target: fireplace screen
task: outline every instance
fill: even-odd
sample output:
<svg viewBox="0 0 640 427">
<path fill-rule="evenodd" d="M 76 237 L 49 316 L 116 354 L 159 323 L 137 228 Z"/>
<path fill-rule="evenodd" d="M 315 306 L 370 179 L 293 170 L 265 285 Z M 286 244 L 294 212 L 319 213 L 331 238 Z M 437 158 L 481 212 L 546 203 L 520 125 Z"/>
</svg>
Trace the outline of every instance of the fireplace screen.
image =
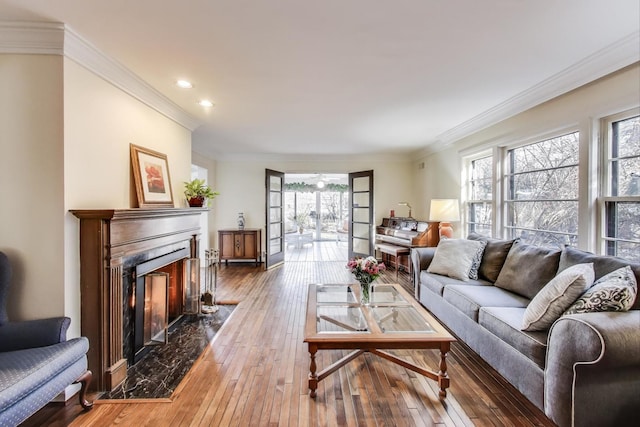
<svg viewBox="0 0 640 427">
<path fill-rule="evenodd" d="M 168 341 L 168 295 L 169 273 L 153 272 L 144 276 L 145 283 L 144 300 L 144 345 L 159 344 L 166 344 Z"/>
</svg>

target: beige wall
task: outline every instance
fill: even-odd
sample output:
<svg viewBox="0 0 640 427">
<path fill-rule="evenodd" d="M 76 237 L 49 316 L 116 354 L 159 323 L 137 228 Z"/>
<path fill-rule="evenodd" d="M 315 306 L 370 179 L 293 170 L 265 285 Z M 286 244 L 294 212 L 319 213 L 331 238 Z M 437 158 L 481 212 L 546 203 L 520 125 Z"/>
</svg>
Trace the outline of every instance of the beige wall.
<svg viewBox="0 0 640 427">
<path fill-rule="evenodd" d="M 201 167 L 207 169 L 207 181 L 208 183 L 214 191 L 218 191 L 216 180 L 216 173 L 217 161 L 210 159 L 195 152 L 192 153 L 191 163 Z M 214 248 L 216 239 L 215 234 L 215 224 L 217 199 L 210 202 L 210 211 L 206 214 L 208 225 L 207 248 Z"/>
<path fill-rule="evenodd" d="M 79 241 L 78 220 L 67 210 L 101 208 L 130 208 L 132 192 L 129 145 L 133 143 L 167 154 L 176 206 L 183 206 L 182 194 L 183 182 L 189 179 L 191 159 L 191 132 L 68 59 L 55 55 L 0 55 L 0 125 L 2 154 L 0 158 L 0 249 L 8 254 L 15 270 L 13 286 L 9 300 L 9 316 L 15 320 L 65 315 L 72 319 L 69 337 L 80 334 L 79 261 Z"/>
<path fill-rule="evenodd" d="M 579 130 L 581 137 L 581 159 L 590 162 L 590 167 L 596 167 L 594 146 L 598 136 L 598 125 L 601 118 L 636 107 L 640 104 L 640 65 L 637 63 L 619 71 L 473 134 L 445 147 L 434 147 L 442 149 L 416 161 L 418 164 L 424 162 L 426 167 L 418 171 L 414 176 L 416 180 L 416 188 L 426 202 L 433 198 L 460 198 L 462 165 L 462 155 L 468 155 L 488 149 L 539 140 L 553 135 L 557 132 Z M 594 189 L 582 187 L 580 191 L 581 207 L 580 211 L 593 215 L 593 204 L 589 202 L 595 197 Z M 593 250 L 595 240 L 593 227 L 582 224 L 580 233 L 582 237 L 581 248 Z M 461 228 L 460 224 L 454 224 L 454 228 L 459 232 Z"/>
<path fill-rule="evenodd" d="M 406 208 L 398 206 L 398 201 L 408 201 L 413 206 L 418 203 L 412 184 L 411 163 L 398 161 L 352 161 L 344 160 L 339 162 L 326 160 L 291 162 L 263 161 L 238 161 L 218 160 L 216 168 L 216 189 L 222 194 L 216 198 L 215 211 L 215 230 L 229 227 L 233 228 L 237 226 L 237 216 L 239 211 L 244 213 L 247 228 L 265 228 L 265 168 L 287 173 L 322 172 L 345 173 L 366 170 L 374 170 L 374 194 L 375 202 L 374 211 L 376 223 L 380 223 L 382 218 L 389 215 L 389 210 L 395 209 L 398 215 L 406 215 Z M 412 216 L 417 217 L 415 210 Z"/>
<path fill-rule="evenodd" d="M 64 313 L 64 248 L 63 244 L 64 228 L 64 206 L 62 197 L 64 185 L 63 158 L 63 88 L 62 84 L 63 62 L 61 56 L 43 55 L 22 55 L 0 54 L 0 236 L 0 249 L 8 255 L 14 271 L 8 302 L 8 312 L 11 319 L 16 320 L 60 315 Z"/>
<path fill-rule="evenodd" d="M 183 195 L 183 182 L 190 179 L 191 151 L 191 132 L 72 61 L 65 58 L 64 63 L 64 166 L 65 189 L 64 193 L 65 231 L 65 298 L 67 303 L 65 314 L 70 317 L 79 319 L 80 312 L 79 285 L 79 220 L 67 211 L 74 209 L 127 208 L 135 206 L 135 188 L 132 181 L 130 155 L 130 143 L 167 154 L 175 206 L 182 207 L 186 205 Z M 79 322 L 75 322 L 74 332 L 79 332 Z"/>
</svg>

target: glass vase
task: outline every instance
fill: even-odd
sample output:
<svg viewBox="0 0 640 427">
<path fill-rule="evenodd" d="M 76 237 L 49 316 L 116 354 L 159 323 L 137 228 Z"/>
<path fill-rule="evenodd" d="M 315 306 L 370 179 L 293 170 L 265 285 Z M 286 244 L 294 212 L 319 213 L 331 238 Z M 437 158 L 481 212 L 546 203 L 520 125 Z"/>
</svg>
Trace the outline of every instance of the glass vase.
<svg viewBox="0 0 640 427">
<path fill-rule="evenodd" d="M 370 298 L 371 282 L 368 280 L 361 280 L 360 282 L 361 294 L 361 305 L 369 305 L 371 301 L 370 302 Z"/>
</svg>

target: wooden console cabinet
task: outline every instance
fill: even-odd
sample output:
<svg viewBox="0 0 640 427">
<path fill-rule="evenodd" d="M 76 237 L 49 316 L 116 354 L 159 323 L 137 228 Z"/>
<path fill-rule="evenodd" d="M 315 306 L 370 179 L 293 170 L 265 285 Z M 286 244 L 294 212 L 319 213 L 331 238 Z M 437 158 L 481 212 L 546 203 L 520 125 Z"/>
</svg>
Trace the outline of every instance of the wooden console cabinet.
<svg viewBox="0 0 640 427">
<path fill-rule="evenodd" d="M 261 262 L 261 229 L 252 229 L 247 228 L 243 229 L 227 229 L 218 231 L 218 241 L 220 262 L 224 260 L 226 265 L 228 265 L 228 260 L 255 260 L 257 267 Z"/>
</svg>

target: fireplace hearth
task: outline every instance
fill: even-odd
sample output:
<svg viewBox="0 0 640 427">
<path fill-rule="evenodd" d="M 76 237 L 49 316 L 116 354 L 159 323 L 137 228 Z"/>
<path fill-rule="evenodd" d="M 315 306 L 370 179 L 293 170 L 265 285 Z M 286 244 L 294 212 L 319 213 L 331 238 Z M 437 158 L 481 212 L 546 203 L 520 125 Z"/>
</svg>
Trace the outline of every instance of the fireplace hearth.
<svg viewBox="0 0 640 427">
<path fill-rule="evenodd" d="M 200 232 L 200 216 L 209 210 L 205 208 L 164 208 L 160 209 L 86 210 L 71 210 L 80 220 L 81 308 L 81 334 L 90 340 L 90 348 L 88 354 L 89 368 L 94 374 L 91 391 L 112 391 L 127 378 L 127 369 L 144 355 L 150 345 L 162 340 L 168 326 L 182 315 L 184 299 L 184 266 L 187 259 L 197 258 Z M 167 280 L 162 286 L 156 283 L 161 299 L 165 298 L 165 307 L 158 309 L 146 321 L 149 326 L 154 325 L 153 331 L 144 329 L 145 320 L 144 309 L 137 310 L 135 306 L 152 296 L 147 294 L 145 280 L 147 276 L 151 278 L 163 276 Z M 156 329 L 159 313 L 162 309 L 166 311 L 166 321 L 162 320 L 163 328 Z M 155 288 L 152 295 L 157 296 Z M 137 326 L 143 328 L 137 332 Z"/>
</svg>

